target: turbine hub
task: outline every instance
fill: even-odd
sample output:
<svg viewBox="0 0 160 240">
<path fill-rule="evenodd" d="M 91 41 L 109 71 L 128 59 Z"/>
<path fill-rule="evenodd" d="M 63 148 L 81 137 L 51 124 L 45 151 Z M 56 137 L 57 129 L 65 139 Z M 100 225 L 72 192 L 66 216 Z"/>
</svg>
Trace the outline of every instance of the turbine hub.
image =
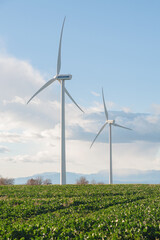
<svg viewBox="0 0 160 240">
<path fill-rule="evenodd" d="M 59 80 L 71 80 L 72 79 L 72 75 L 70 74 L 60 74 L 56 76 L 56 79 Z"/>
</svg>

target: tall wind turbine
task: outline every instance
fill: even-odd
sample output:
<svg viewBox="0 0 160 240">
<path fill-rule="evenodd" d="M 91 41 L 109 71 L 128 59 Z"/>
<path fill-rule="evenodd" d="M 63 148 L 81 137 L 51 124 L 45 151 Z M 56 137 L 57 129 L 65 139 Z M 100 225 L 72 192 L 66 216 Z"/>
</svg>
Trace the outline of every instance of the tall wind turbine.
<svg viewBox="0 0 160 240">
<path fill-rule="evenodd" d="M 31 97 L 27 103 L 27 104 L 39 93 L 44 89 L 54 82 L 54 81 L 58 80 L 61 85 L 61 170 L 60 183 L 61 185 L 65 185 L 66 183 L 66 167 L 65 150 L 65 92 L 68 96 L 77 107 L 83 112 L 83 111 L 79 106 L 74 100 L 69 93 L 65 87 L 65 80 L 71 80 L 72 76 L 71 74 L 60 74 L 61 64 L 61 49 L 62 37 L 65 20 L 65 17 L 64 19 L 61 31 L 59 46 L 57 64 L 57 72 L 55 76 L 46 83 Z"/>
<path fill-rule="evenodd" d="M 132 129 L 125 127 L 115 123 L 115 120 L 109 120 L 108 118 L 108 114 L 104 98 L 103 89 L 102 90 L 102 94 L 104 109 L 105 114 L 106 118 L 106 121 L 97 134 L 92 143 L 90 147 L 90 149 L 99 135 L 103 130 L 108 123 L 109 125 L 109 138 L 110 154 L 110 164 L 109 179 L 109 184 L 112 184 L 113 183 L 112 168 L 112 125 L 118 127 L 124 128 L 129 130 L 133 130 Z"/>
</svg>

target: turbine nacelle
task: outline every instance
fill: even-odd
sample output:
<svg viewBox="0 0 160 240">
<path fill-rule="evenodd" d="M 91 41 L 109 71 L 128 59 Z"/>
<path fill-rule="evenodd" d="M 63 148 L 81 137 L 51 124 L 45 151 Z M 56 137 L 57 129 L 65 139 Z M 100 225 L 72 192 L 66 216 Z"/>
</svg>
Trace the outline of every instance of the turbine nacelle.
<svg viewBox="0 0 160 240">
<path fill-rule="evenodd" d="M 107 120 L 107 123 L 110 124 L 115 124 L 115 120 Z"/>
<path fill-rule="evenodd" d="M 57 75 L 53 78 L 56 78 L 58 80 L 71 80 L 72 79 L 72 75 L 70 74 L 58 74 L 60 75 Z"/>
</svg>

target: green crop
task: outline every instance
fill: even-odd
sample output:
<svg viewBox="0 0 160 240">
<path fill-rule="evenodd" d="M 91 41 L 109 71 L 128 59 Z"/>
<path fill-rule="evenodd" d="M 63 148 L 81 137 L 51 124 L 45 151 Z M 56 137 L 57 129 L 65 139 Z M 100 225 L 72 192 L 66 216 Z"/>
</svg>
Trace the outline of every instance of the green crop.
<svg viewBox="0 0 160 240">
<path fill-rule="evenodd" d="M 42 186 L 29 186 L 0 186 L 0 239 L 6 240 L 19 239 L 23 240 L 60 239 L 111 239 L 115 240 L 120 239 L 160 239 L 160 185 L 73 185 L 60 186 L 56 185 Z"/>
</svg>

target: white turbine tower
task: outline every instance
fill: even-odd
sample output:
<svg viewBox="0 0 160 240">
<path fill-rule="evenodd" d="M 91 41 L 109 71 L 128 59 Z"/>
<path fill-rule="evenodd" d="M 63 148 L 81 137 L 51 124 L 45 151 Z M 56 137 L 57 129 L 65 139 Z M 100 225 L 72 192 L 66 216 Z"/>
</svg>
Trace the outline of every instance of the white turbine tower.
<svg viewBox="0 0 160 240">
<path fill-rule="evenodd" d="M 132 129 L 125 127 L 115 123 L 115 120 L 109 120 L 108 118 L 108 114 L 104 98 L 103 90 L 102 88 L 102 93 L 104 108 L 105 115 L 106 117 L 106 121 L 105 123 L 101 128 L 94 139 L 90 147 L 91 148 L 97 138 L 102 131 L 108 123 L 109 125 L 109 138 L 110 154 L 110 164 L 109 179 L 109 184 L 112 184 L 113 183 L 112 168 L 112 131 L 111 133 L 112 127 L 111 129 L 112 125 L 118 127 L 124 128 L 129 130 L 133 130 Z"/>
<path fill-rule="evenodd" d="M 61 171 L 60 184 L 62 185 L 66 184 L 66 168 L 65 151 L 65 92 L 68 96 L 77 107 L 83 112 L 83 111 L 74 100 L 69 93 L 65 87 L 65 80 L 69 80 L 73 77 L 72 76 L 71 74 L 60 74 L 61 64 L 61 47 L 62 37 L 65 20 L 65 17 L 62 26 L 60 38 L 58 55 L 57 64 L 57 74 L 40 88 L 29 100 L 27 103 L 27 104 L 40 92 L 51 84 L 55 81 L 58 80 L 61 85 Z"/>
</svg>

